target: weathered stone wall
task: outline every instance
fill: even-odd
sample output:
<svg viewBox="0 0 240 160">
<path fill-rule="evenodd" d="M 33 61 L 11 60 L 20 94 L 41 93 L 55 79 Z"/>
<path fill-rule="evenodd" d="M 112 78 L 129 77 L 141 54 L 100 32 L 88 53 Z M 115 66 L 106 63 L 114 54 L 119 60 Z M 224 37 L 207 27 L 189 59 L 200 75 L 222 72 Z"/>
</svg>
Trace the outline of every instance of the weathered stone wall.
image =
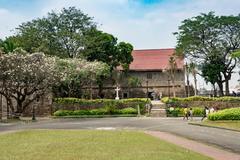
<svg viewBox="0 0 240 160">
<path fill-rule="evenodd" d="M 148 93 L 146 92 L 155 92 L 158 96 L 162 95 L 162 97 L 167 96 L 170 92 L 170 96 L 173 96 L 173 85 L 171 81 L 169 81 L 169 78 L 168 73 L 160 71 L 132 71 L 128 74 L 133 77 L 137 77 L 140 81 L 141 85 L 137 87 L 128 87 L 125 80 L 120 81 L 120 86 L 121 90 L 119 92 L 120 99 L 121 98 L 127 97 L 123 95 L 125 95 L 129 98 L 138 98 L 136 97 L 142 98 L 147 97 Z M 176 96 L 181 97 L 185 97 L 185 80 L 184 71 L 180 70 L 176 72 L 175 77 L 175 86 Z M 115 89 L 116 87 L 114 83 L 113 83 L 108 79 L 104 81 L 103 90 L 104 98 L 115 98 Z M 98 87 L 96 86 L 94 87 L 93 88 L 93 97 L 96 98 L 101 98 L 99 97 L 98 96 Z M 84 92 L 88 95 L 90 95 L 90 91 L 89 88 L 84 90 Z M 87 98 L 90 96 L 86 97 Z"/>
<path fill-rule="evenodd" d="M 53 111 L 52 110 L 52 94 L 49 93 L 44 96 L 40 98 L 39 102 L 36 102 L 36 101 L 31 104 L 30 105 L 23 113 L 22 116 L 32 116 L 33 107 L 35 106 L 35 110 L 36 116 L 50 116 Z M 2 114 L 3 115 L 7 117 L 7 114 L 10 118 L 12 115 L 11 110 L 8 108 L 7 103 L 4 97 L 0 98 L 0 118 L 2 118 Z"/>
</svg>

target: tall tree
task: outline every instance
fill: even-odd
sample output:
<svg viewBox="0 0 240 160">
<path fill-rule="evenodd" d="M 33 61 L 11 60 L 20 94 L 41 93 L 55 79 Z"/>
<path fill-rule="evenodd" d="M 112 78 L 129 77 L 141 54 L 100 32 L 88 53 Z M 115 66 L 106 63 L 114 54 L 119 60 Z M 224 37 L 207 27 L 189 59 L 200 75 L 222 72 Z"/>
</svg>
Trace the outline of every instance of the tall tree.
<svg viewBox="0 0 240 160">
<path fill-rule="evenodd" d="M 129 65 L 133 60 L 133 58 L 131 54 L 133 49 L 133 47 L 131 44 L 123 42 L 118 43 L 117 38 L 110 34 L 99 31 L 95 29 L 91 29 L 86 35 L 87 35 L 85 41 L 85 47 L 83 53 L 83 57 L 84 57 L 89 61 L 101 61 L 109 65 L 110 66 L 110 70 L 112 77 L 113 81 L 115 81 L 113 76 L 113 72 L 118 66 L 122 66 L 124 70 L 128 70 Z M 98 79 L 99 93 L 99 97 L 102 97 L 103 85 L 103 81 L 107 78 L 101 75 Z"/>
<path fill-rule="evenodd" d="M 36 53 L 31 55 L 14 54 L 6 54 L 0 57 L 0 94 L 4 96 L 7 100 L 8 104 L 9 104 L 12 111 L 14 113 L 18 116 L 27 108 L 28 108 L 33 101 L 39 96 L 43 95 L 45 92 L 51 86 L 54 84 L 61 74 L 57 74 L 55 71 L 55 62 L 54 58 L 47 57 L 40 53 Z"/>
<path fill-rule="evenodd" d="M 209 59 L 216 55 L 217 57 L 222 63 L 224 69 L 217 75 L 222 75 L 218 82 L 219 88 L 221 88 L 225 82 L 226 95 L 230 94 L 229 93 L 229 81 L 231 78 L 232 74 L 237 62 L 237 59 L 230 56 L 233 52 L 240 48 L 240 15 L 236 16 L 215 16 L 213 12 L 206 14 L 202 14 L 193 18 L 184 20 L 179 28 L 179 32 L 175 33 L 177 36 L 177 52 L 182 53 L 188 57 L 188 58 L 193 59 L 199 64 L 203 64 L 207 61 L 212 61 Z"/>
<path fill-rule="evenodd" d="M 197 73 L 198 73 L 196 64 L 192 62 L 192 63 L 189 64 L 189 70 L 192 75 L 194 79 L 194 95 L 197 96 Z"/>
<path fill-rule="evenodd" d="M 85 40 L 86 44 L 83 53 L 83 55 L 87 60 L 92 61 L 101 61 L 108 64 L 110 66 L 111 70 L 111 71 L 120 65 L 124 67 L 124 69 L 127 69 L 129 64 L 133 61 L 133 58 L 131 54 L 133 49 L 133 47 L 131 44 L 123 42 L 118 43 L 117 38 L 110 34 L 99 31 L 95 29 L 92 29 L 92 30 L 88 32 Z"/>
<path fill-rule="evenodd" d="M 175 82 L 175 73 L 177 69 L 177 67 L 176 58 L 173 56 L 172 55 L 169 59 L 169 72 L 172 83 L 173 95 L 173 97 L 176 97 Z"/>
<path fill-rule="evenodd" d="M 60 57 L 64 57 L 71 58 L 80 56 L 82 51 L 84 48 L 84 38 L 85 34 L 88 30 L 92 28 L 96 28 L 96 23 L 93 22 L 91 17 L 85 14 L 80 10 L 73 7 L 63 8 L 60 13 L 52 12 L 48 13 L 47 17 L 36 19 L 26 23 L 21 24 L 17 29 L 17 33 L 13 38 L 18 45 L 28 52 L 41 51 L 47 54 L 56 55 Z"/>
</svg>

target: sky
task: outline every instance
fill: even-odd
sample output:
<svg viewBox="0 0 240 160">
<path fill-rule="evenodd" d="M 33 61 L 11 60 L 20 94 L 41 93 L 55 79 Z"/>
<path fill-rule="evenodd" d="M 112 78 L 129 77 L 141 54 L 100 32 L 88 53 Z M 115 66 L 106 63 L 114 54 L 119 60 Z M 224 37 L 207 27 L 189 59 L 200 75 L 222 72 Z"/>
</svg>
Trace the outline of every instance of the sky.
<svg viewBox="0 0 240 160">
<path fill-rule="evenodd" d="M 46 16 L 47 13 L 53 10 L 55 11 L 59 11 L 64 7 L 74 6 L 80 9 L 85 13 L 94 18 L 94 21 L 98 23 L 100 29 L 104 31 L 112 34 L 117 37 L 121 41 L 125 41 L 131 43 L 134 47 L 134 49 L 148 49 L 171 48 L 176 46 L 176 37 L 172 34 L 178 30 L 178 27 L 184 19 L 199 15 L 201 13 L 206 13 L 213 11 L 218 15 L 236 15 L 240 13 L 240 0 L 0 0 L 0 38 L 3 39 L 7 36 L 13 35 L 16 27 L 22 23 L 40 17 Z M 232 78 L 236 81 L 236 77 Z M 235 82 L 232 86 L 236 84 Z"/>
</svg>

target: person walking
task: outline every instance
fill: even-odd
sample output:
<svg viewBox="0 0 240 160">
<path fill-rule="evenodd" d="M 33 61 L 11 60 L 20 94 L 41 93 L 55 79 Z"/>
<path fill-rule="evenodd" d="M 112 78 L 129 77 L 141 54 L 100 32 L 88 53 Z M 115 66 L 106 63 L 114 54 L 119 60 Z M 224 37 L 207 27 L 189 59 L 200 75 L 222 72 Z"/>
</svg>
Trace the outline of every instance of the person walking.
<svg viewBox="0 0 240 160">
<path fill-rule="evenodd" d="M 209 115 L 209 111 L 208 107 L 205 106 L 202 119 L 200 120 L 203 121 L 206 117 L 207 119 L 208 113 Z"/>
<path fill-rule="evenodd" d="M 191 119 L 192 121 L 193 119 L 193 111 L 191 107 L 189 111 L 189 115 Z"/>
<path fill-rule="evenodd" d="M 187 119 L 188 121 L 188 108 L 185 106 L 183 110 L 184 115 L 183 120 Z"/>
</svg>

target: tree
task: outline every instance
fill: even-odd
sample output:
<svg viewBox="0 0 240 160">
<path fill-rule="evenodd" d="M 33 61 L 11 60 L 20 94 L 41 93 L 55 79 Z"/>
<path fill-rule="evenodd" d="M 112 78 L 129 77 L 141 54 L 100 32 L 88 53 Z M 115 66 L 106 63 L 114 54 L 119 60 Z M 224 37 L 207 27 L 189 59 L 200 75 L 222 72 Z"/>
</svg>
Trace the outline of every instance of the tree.
<svg viewBox="0 0 240 160">
<path fill-rule="evenodd" d="M 0 49 L 1 49 L 3 53 L 7 54 L 14 51 L 14 49 L 18 48 L 17 47 L 14 42 L 10 39 L 6 39 L 5 41 L 0 41 Z"/>
<path fill-rule="evenodd" d="M 197 96 L 197 76 L 196 78 L 198 71 L 197 73 L 197 68 L 196 64 L 192 62 L 192 63 L 189 64 L 189 71 L 192 75 L 194 79 L 194 87 L 195 85 L 194 90 L 194 95 Z"/>
<path fill-rule="evenodd" d="M 133 49 L 133 47 L 131 44 L 123 42 L 117 43 L 117 38 L 110 34 L 99 31 L 95 29 L 93 29 L 87 33 L 86 40 L 85 39 L 86 44 L 83 53 L 83 55 L 87 60 L 92 61 L 101 61 L 108 64 L 110 67 L 112 72 L 116 67 L 121 65 L 124 69 L 127 69 L 129 64 L 133 61 L 133 58 L 131 54 Z"/>
<path fill-rule="evenodd" d="M 54 55 L 61 57 L 70 58 L 77 57 L 81 56 L 81 53 L 84 48 L 84 38 L 85 34 L 88 30 L 92 28 L 96 28 L 96 24 L 92 20 L 92 18 L 85 14 L 80 10 L 73 7 L 63 8 L 60 13 L 52 12 L 48 13 L 47 17 L 43 18 L 39 18 L 22 24 L 17 28 L 17 34 L 13 37 L 11 37 L 15 42 L 17 44 L 25 50 L 31 53 L 37 51 L 41 51 L 47 54 Z"/>
<path fill-rule="evenodd" d="M 93 84 L 97 81 L 98 77 L 103 76 L 108 76 L 109 74 L 109 66 L 106 64 L 102 62 L 96 62 L 98 61 L 93 62 L 89 62 L 85 60 L 81 59 L 73 58 L 75 59 L 58 59 L 56 62 L 58 70 L 58 72 L 62 73 L 63 75 L 60 85 L 54 87 L 54 92 L 56 96 L 65 97 L 79 97 L 79 99 L 82 95 L 82 88 L 88 86 L 90 86 L 90 98 L 92 98 L 92 88 Z"/>
<path fill-rule="evenodd" d="M 87 35 L 85 41 L 85 47 L 83 53 L 83 57 L 84 57 L 89 61 L 100 61 L 105 63 L 109 65 L 110 67 L 111 77 L 114 82 L 113 71 L 117 68 L 115 67 L 122 66 L 124 70 L 128 70 L 129 65 L 133 60 L 133 58 L 131 54 L 133 49 L 133 47 L 131 44 L 123 42 L 117 43 L 117 38 L 110 34 L 99 31 L 95 29 L 91 29 L 86 35 Z M 105 76 L 100 76 L 97 81 L 99 89 L 99 97 L 102 97 L 103 83 L 106 78 Z"/>
<path fill-rule="evenodd" d="M 27 107 L 38 97 L 43 95 L 53 84 L 55 84 L 59 76 L 55 71 L 55 59 L 48 57 L 41 53 L 35 53 L 31 55 L 14 54 L 4 55 L 0 57 L 0 71 L 1 69 L 0 76 L 0 94 L 5 97 L 12 111 L 17 117 L 24 112 Z"/>
<path fill-rule="evenodd" d="M 175 73 L 177 69 L 177 67 L 176 58 L 173 56 L 172 55 L 169 59 L 169 69 L 168 69 L 170 77 L 172 82 L 173 96 L 174 97 L 176 97 L 175 84 Z"/>
<path fill-rule="evenodd" d="M 221 74 L 224 70 L 224 62 L 220 61 L 223 59 L 217 56 L 218 55 L 213 55 L 213 56 L 208 58 L 201 66 L 202 77 L 203 77 L 208 84 L 209 81 L 212 85 L 214 90 L 214 94 L 216 97 L 216 89 L 215 85 L 216 83 L 219 87 L 219 95 L 222 96 L 224 95 L 223 87 L 223 83 L 224 81 Z"/>
<path fill-rule="evenodd" d="M 185 69 L 187 81 L 187 97 L 191 96 L 190 95 L 190 84 L 189 81 L 190 83 L 189 78 L 190 73 L 189 69 L 189 66 L 186 62 L 185 67 Z"/>
<path fill-rule="evenodd" d="M 206 61 L 209 62 L 213 56 L 217 56 L 217 60 L 218 58 L 222 64 L 224 69 L 216 75 L 221 75 L 221 78 L 217 78 L 218 82 L 219 88 L 223 87 L 223 83 L 225 83 L 226 96 L 229 94 L 229 81 L 237 62 L 237 59 L 230 56 L 233 52 L 240 48 L 240 36 L 239 32 L 240 28 L 240 15 L 236 16 L 215 16 L 213 12 L 206 14 L 202 14 L 193 18 L 184 20 L 179 28 L 179 32 L 175 33 L 177 36 L 177 53 L 186 55 L 186 57 L 196 61 L 199 64 L 204 64 Z"/>
</svg>

